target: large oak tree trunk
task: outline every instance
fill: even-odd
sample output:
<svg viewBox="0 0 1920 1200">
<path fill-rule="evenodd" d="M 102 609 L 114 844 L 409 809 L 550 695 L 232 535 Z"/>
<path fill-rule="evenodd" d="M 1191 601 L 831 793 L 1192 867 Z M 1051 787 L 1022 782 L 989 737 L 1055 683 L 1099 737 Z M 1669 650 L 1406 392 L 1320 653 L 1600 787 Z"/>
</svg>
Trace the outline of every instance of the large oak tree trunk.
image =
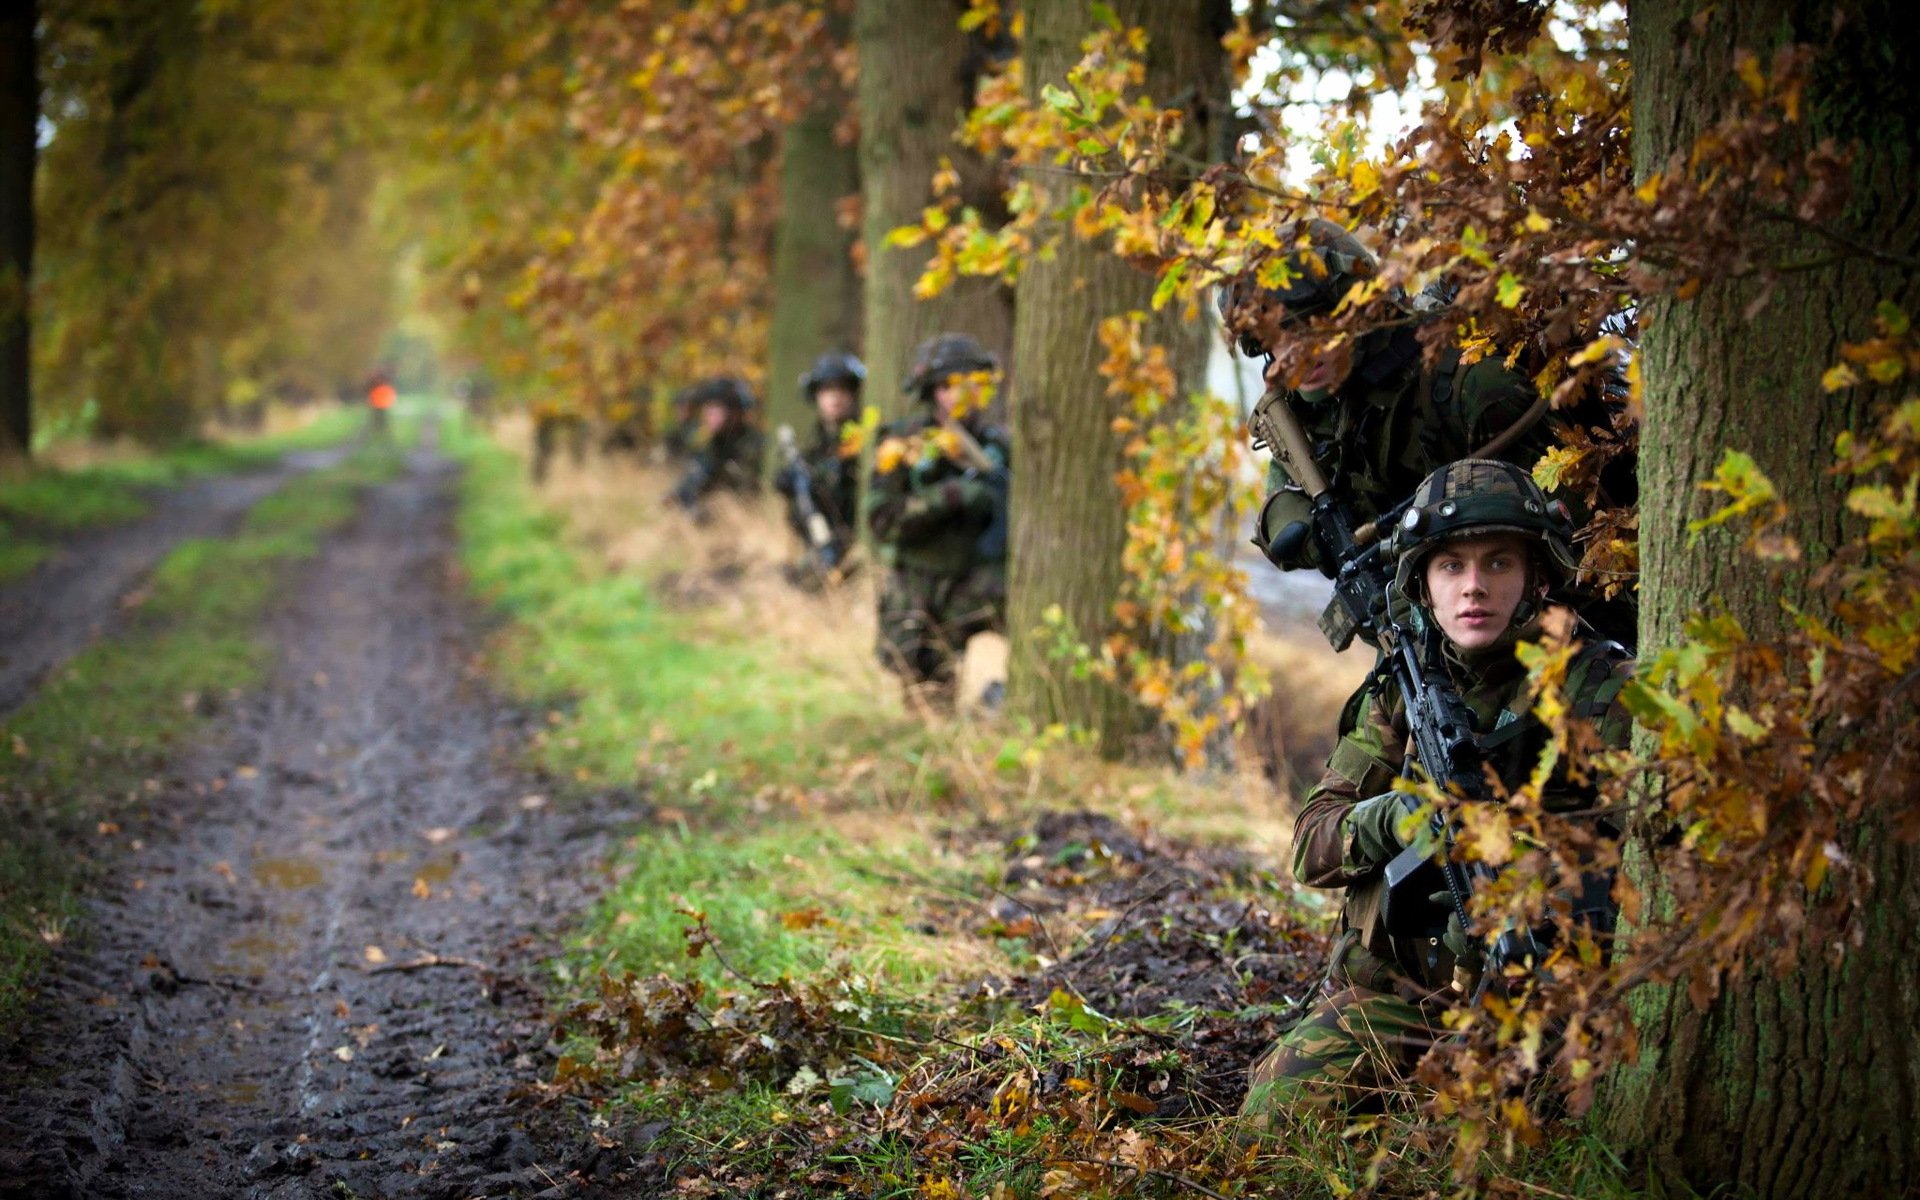
<svg viewBox="0 0 1920 1200">
<path fill-rule="evenodd" d="M 1008 289 L 991 280 L 961 279 L 940 296 L 923 302 L 912 291 L 930 251 L 885 246 L 888 231 L 915 222 L 932 199 L 932 180 L 943 157 L 952 159 L 961 175 L 963 192 L 987 212 L 995 206 L 993 172 L 954 141 L 953 134 L 972 99 L 973 87 L 986 60 L 980 40 L 959 30 L 958 22 L 968 6 L 961 0 L 856 0 L 855 39 L 859 62 L 859 151 L 866 274 L 864 335 L 869 373 L 866 399 L 891 417 L 908 407 L 900 390 L 911 349 L 923 338 L 942 331 L 967 332 L 1003 356 L 1011 347 L 1012 297 Z"/>
<path fill-rule="evenodd" d="M 1920 1169 L 1920 1056 L 1914 1032 L 1920 1025 L 1920 853 L 1868 822 L 1848 849 L 1875 877 L 1866 944 L 1836 960 L 1824 945 L 1807 946 L 1792 975 L 1742 977 L 1702 1010 L 1680 988 L 1647 988 L 1634 998 L 1643 1043 L 1640 1062 L 1614 1074 L 1599 1119 L 1618 1144 L 1659 1172 L 1706 1189 L 1726 1183 L 1764 1197 L 1883 1195 L 1906 1189 Z M 1650 648 L 1676 645 L 1687 612 L 1721 603 L 1759 637 L 1782 631 L 1789 623 L 1780 601 L 1819 607 L 1801 570 L 1780 576 L 1716 538 L 1690 545 L 1684 523 L 1707 506 L 1697 489 L 1729 446 L 1750 452 L 1794 508 L 1793 533 L 1817 565 L 1848 532 L 1844 481 L 1823 474 L 1839 431 L 1866 429 L 1875 397 L 1860 389 L 1823 397 L 1818 380 L 1844 343 L 1870 336 L 1874 303 L 1887 298 L 1920 313 L 1920 283 L 1910 269 L 1853 256 L 1841 264 L 1789 273 L 1757 316 L 1745 316 L 1758 285 L 1737 281 L 1707 287 L 1694 302 L 1654 304 L 1642 349 L 1648 429 L 1641 459 L 1642 637 Z M 1692 0 L 1640 0 L 1631 13 L 1636 167 L 1644 177 L 1720 115 L 1736 85 L 1732 51 L 1743 46 L 1767 62 L 1781 41 L 1811 42 L 1824 56 L 1808 100 L 1809 135 L 1863 143 L 1854 174 L 1859 196 L 1846 224 L 1861 241 L 1912 261 L 1920 254 L 1914 63 L 1920 47 L 1910 15 L 1892 4 L 1765 0 L 1721 7 L 1698 29 Z M 1784 261 L 1832 260 L 1833 245 L 1783 231 L 1778 248 Z M 1911 804 L 1912 797 L 1887 796 L 1888 806 Z"/>
<path fill-rule="evenodd" d="M 1081 639 L 1098 646 L 1111 626 L 1113 606 L 1121 585 L 1126 511 L 1114 480 L 1121 454 L 1110 424 L 1123 403 L 1110 398 L 1097 368 L 1105 354 L 1096 334 L 1102 319 L 1150 307 L 1155 278 L 1118 260 L 1105 247 L 1068 236 L 1055 259 L 1027 264 L 1018 287 L 1015 337 L 1018 386 L 1012 410 L 1014 439 L 1009 606 L 1011 649 L 1009 697 L 1013 711 L 1043 725 L 1060 721 L 1092 730 L 1109 756 L 1123 752 L 1145 725 L 1145 714 L 1117 689 L 1096 679 L 1073 679 L 1064 664 L 1047 660 L 1047 639 L 1033 636 L 1049 606 L 1058 604 Z M 1229 6 L 1221 0 L 1125 0 L 1112 6 L 1124 24 L 1143 27 L 1150 36 L 1146 93 L 1165 104 L 1177 97 L 1188 115 L 1187 150 L 1203 158 L 1211 147 L 1210 124 L 1223 116 L 1226 63 L 1220 40 L 1230 21 Z M 1085 0 L 1028 0 L 1025 53 L 1028 91 L 1035 104 L 1044 85 L 1062 86 L 1095 22 Z M 1166 348 L 1185 388 L 1201 385 L 1210 336 L 1205 321 L 1184 321 L 1176 306 L 1149 319 L 1146 336 Z M 1074 180 L 1041 178 L 1033 180 L 1057 204 Z"/>
<path fill-rule="evenodd" d="M 835 126 L 849 98 L 823 80 L 813 107 L 784 133 L 780 164 L 781 191 L 772 276 L 773 306 L 769 335 L 770 363 L 766 392 L 769 429 L 789 423 L 804 437 L 812 416 L 795 382 L 818 354 L 831 350 L 858 351 L 862 302 L 852 260 L 852 234 L 838 223 L 839 204 L 859 190 L 857 149 L 835 141 Z M 778 455 L 770 439 L 769 452 Z"/>
<path fill-rule="evenodd" d="M 30 457 L 32 437 L 30 334 L 30 297 L 34 240 L 34 184 L 37 155 L 39 96 L 36 36 L 38 0 L 17 0 L 0 8 L 0 462 Z"/>
</svg>

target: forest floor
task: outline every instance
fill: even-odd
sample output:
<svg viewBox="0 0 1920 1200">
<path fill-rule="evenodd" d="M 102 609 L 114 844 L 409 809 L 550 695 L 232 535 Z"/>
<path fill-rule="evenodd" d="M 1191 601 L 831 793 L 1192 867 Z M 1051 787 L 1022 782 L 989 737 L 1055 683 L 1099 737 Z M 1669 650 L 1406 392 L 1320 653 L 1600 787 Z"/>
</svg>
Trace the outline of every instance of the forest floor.
<svg viewBox="0 0 1920 1200">
<path fill-rule="evenodd" d="M 1423 1195 L 1447 1189 L 1446 1138 L 1415 1113 L 1248 1148 L 1231 1118 L 1253 1061 L 1319 981 L 1330 906 L 1287 882 L 1288 779 L 1310 771 L 1338 705 L 1362 668 L 1284 631 L 1260 644 L 1280 697 L 1230 773 L 1099 762 L 1072 729 L 1026 727 L 972 705 L 940 720 L 908 710 L 872 658 L 872 573 L 819 596 L 795 592 L 779 570 L 794 548 L 768 503 L 718 500 L 698 525 L 663 507 L 669 474 L 625 460 L 562 461 L 537 493 L 526 481 L 524 422 L 502 421 L 493 440 L 450 418 L 409 448 L 371 444 L 287 482 L 224 535 L 179 542 L 86 647 L 0 723 L 4 797 L 18 837 L 0 855 L 0 1007 L 14 1031 L 0 1063 L 0 1196 L 257 1197 L 702 1196 Z M 1562 1190 L 1606 1172 L 1577 1141 L 1532 1164 L 1532 1176 Z M 968 695 L 996 673 L 1001 656 L 987 638 L 969 655 Z"/>
</svg>

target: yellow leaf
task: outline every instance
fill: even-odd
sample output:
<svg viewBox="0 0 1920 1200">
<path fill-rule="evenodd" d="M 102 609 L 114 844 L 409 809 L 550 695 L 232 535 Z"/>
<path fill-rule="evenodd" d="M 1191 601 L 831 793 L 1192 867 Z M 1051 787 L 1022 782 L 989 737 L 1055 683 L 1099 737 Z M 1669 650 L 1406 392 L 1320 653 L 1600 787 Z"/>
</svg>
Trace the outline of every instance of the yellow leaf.
<svg viewBox="0 0 1920 1200">
<path fill-rule="evenodd" d="M 1824 391 L 1831 393 L 1856 385 L 1860 382 L 1860 378 L 1850 365 L 1842 363 L 1829 368 L 1821 377 L 1821 385 Z"/>
</svg>

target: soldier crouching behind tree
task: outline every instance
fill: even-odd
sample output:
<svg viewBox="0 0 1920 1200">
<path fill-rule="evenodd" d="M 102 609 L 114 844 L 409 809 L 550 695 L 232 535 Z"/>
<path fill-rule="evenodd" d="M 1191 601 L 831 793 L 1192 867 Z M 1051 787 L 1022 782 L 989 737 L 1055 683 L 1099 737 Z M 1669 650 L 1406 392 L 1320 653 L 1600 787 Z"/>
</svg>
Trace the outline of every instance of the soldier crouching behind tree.
<svg viewBox="0 0 1920 1200">
<path fill-rule="evenodd" d="M 1253 1067 L 1243 1113 L 1264 1130 L 1305 1114 L 1378 1109 L 1385 1092 L 1402 1082 L 1441 1035 L 1445 1010 L 1468 999 L 1460 984 L 1475 977 L 1484 949 L 1437 898 L 1414 911 L 1424 917 L 1416 936 L 1399 921 L 1388 931 L 1386 866 L 1401 853 L 1416 826 L 1402 795 L 1390 789 L 1410 758 L 1406 704 L 1395 683 L 1374 678 L 1349 702 L 1341 717 L 1341 739 L 1297 819 L 1294 843 L 1295 876 L 1309 887 L 1346 889 L 1340 930 L 1320 997 L 1301 1022 Z M 1517 643 L 1540 638 L 1548 591 L 1566 582 L 1576 565 L 1565 508 L 1549 502 L 1521 468 L 1493 460 L 1463 460 L 1436 471 L 1421 484 L 1393 542 L 1395 591 L 1411 607 L 1414 628 L 1438 629 L 1430 670 L 1449 679 L 1472 714 L 1473 733 L 1486 762 L 1509 789 L 1526 782 L 1549 733 L 1532 712 L 1526 670 L 1514 656 Z M 1594 641 L 1576 651 L 1564 688 L 1574 718 L 1598 723 L 1603 743 L 1623 746 L 1631 726 L 1616 700 L 1632 666 L 1627 652 L 1614 642 Z M 1613 922 L 1606 876 L 1591 873 L 1562 884 L 1573 918 L 1604 934 Z M 1548 784 L 1542 802 L 1549 812 L 1582 812 L 1594 808 L 1595 790 L 1560 776 Z"/>
<path fill-rule="evenodd" d="M 998 372 L 998 360 L 970 336 L 949 333 L 930 338 L 915 349 L 905 390 L 919 399 L 923 410 L 882 430 L 866 504 L 867 519 L 887 571 L 879 597 L 877 653 L 884 667 L 900 676 L 913 697 L 940 708 L 952 704 L 957 658 L 974 633 L 1005 630 L 1007 497 L 1010 441 L 971 401 L 984 390 L 981 378 Z"/>
</svg>

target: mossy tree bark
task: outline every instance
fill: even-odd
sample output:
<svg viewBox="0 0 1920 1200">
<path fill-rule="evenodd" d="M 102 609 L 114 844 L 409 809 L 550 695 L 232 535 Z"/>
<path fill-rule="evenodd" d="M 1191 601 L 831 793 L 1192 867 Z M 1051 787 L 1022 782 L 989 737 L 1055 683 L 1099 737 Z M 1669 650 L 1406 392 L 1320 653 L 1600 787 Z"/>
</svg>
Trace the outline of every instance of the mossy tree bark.
<svg viewBox="0 0 1920 1200">
<path fill-rule="evenodd" d="M 1059 721 L 1090 729 L 1107 755 L 1123 754 L 1147 725 L 1146 714 L 1115 687 L 1093 679 L 1075 680 L 1061 663 L 1049 661 L 1045 640 L 1034 636 L 1048 607 L 1058 604 L 1081 639 L 1097 646 L 1112 626 L 1112 610 L 1121 585 L 1126 511 L 1113 479 L 1122 459 L 1110 422 L 1120 412 L 1096 369 L 1105 355 L 1096 333 L 1103 318 L 1150 308 L 1154 278 L 1113 258 L 1105 248 L 1068 236 L 1055 259 L 1028 263 L 1020 279 L 1016 303 L 1015 364 L 1019 380 L 1011 410 L 1014 440 L 1009 604 L 1010 660 L 1009 701 L 1013 711 L 1042 725 Z M 1166 104 L 1178 96 L 1189 117 L 1187 152 L 1204 159 L 1213 145 L 1212 128 L 1225 115 L 1226 63 L 1220 40 L 1232 17 L 1224 0 L 1125 0 L 1112 6 L 1125 24 L 1143 27 L 1150 37 L 1146 93 Z M 1028 87 L 1034 98 L 1047 83 L 1061 86 L 1095 20 L 1084 0 L 1028 0 L 1025 50 Z M 1199 386 L 1204 375 L 1209 335 L 1205 321 L 1186 322 L 1171 308 L 1148 321 L 1149 340 L 1166 347 L 1186 389 Z M 1075 181 L 1035 179 L 1036 186 L 1057 194 Z"/>
<path fill-rule="evenodd" d="M 30 332 L 30 294 L 34 238 L 33 195 L 37 153 L 40 86 L 37 65 L 38 0 L 19 0 L 0 9 L 0 462 L 30 457 L 32 440 Z"/>
<path fill-rule="evenodd" d="M 813 417 L 795 382 L 819 354 L 833 350 L 859 352 L 862 300 L 852 258 L 853 234 L 839 225 L 840 204 L 860 190 L 857 147 L 837 141 L 834 131 L 851 98 L 823 71 L 815 86 L 813 106 L 783 134 L 780 165 L 780 212 L 775 232 L 769 374 L 766 389 L 767 429 L 791 423 L 803 440 Z M 769 438 L 770 463 L 777 469 L 778 449 Z"/>
<path fill-rule="evenodd" d="M 932 199 L 932 180 L 943 156 L 954 161 L 966 200 L 990 215 L 999 207 L 997 172 L 954 142 L 953 133 L 972 101 L 974 84 L 986 62 L 987 50 L 977 38 L 958 30 L 965 0 L 855 0 L 854 33 L 859 62 L 859 155 L 866 278 L 864 293 L 864 339 L 868 369 L 867 400 L 891 418 L 908 408 L 900 389 L 911 350 L 921 339 L 943 331 L 970 333 L 1003 357 L 1011 347 L 1012 299 L 1010 290 L 990 280 L 961 279 L 939 297 L 920 302 L 912 293 L 930 250 L 886 247 L 888 231 L 915 222 Z"/>
<path fill-rule="evenodd" d="M 1765 63 L 1782 42 L 1810 42 L 1823 55 L 1808 101 L 1807 137 L 1860 142 L 1848 234 L 1883 253 L 1787 273 L 1757 315 L 1747 315 L 1760 284 L 1740 280 L 1706 287 L 1694 301 L 1651 305 L 1642 352 L 1648 429 L 1641 457 L 1642 639 L 1651 650 L 1680 643 L 1687 613 L 1721 604 L 1759 637 L 1782 632 L 1790 621 L 1780 602 L 1819 608 L 1802 569 L 1779 574 L 1713 537 L 1691 545 L 1684 524 L 1707 507 L 1698 490 L 1726 447 L 1749 451 L 1794 508 L 1793 528 L 1810 564 L 1822 563 L 1849 532 L 1845 481 L 1824 474 L 1837 433 L 1868 428 L 1877 397 L 1859 389 L 1823 397 L 1818 380 L 1844 343 L 1870 336 L 1874 303 L 1887 298 L 1920 313 L 1920 205 L 1914 193 L 1920 95 L 1910 68 L 1920 50 L 1913 22 L 1890 1 L 1761 0 L 1720 8 L 1698 28 L 1692 0 L 1643 0 L 1631 14 L 1636 166 L 1642 175 L 1660 169 L 1723 111 L 1735 86 L 1733 51 L 1749 48 Z M 1864 946 L 1836 957 L 1826 945 L 1806 945 L 1792 975 L 1740 977 L 1703 1010 L 1680 988 L 1645 988 L 1635 998 L 1642 1057 L 1610 1079 L 1597 1116 L 1616 1143 L 1657 1172 L 1707 1190 L 1723 1184 L 1767 1198 L 1891 1194 L 1920 1172 L 1920 1055 L 1913 1032 L 1919 1025 L 1920 849 L 1894 841 L 1870 820 L 1846 848 L 1874 877 Z M 1782 224 L 1777 248 L 1782 262 L 1832 262 L 1835 244 Z M 1910 804 L 1912 797 L 1887 796 L 1888 806 Z"/>
</svg>

